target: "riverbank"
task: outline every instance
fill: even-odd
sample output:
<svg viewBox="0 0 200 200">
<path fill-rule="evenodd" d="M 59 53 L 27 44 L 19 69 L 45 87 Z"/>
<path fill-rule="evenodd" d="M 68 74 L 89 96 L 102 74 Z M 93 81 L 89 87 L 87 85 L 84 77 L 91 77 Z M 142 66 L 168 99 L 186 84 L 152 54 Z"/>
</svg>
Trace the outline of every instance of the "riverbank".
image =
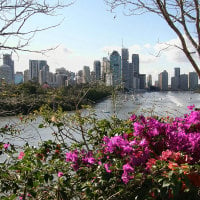
<svg viewBox="0 0 200 200">
<path fill-rule="evenodd" d="M 41 106 L 46 105 L 55 110 L 61 107 L 63 111 L 71 111 L 82 108 L 83 105 L 93 105 L 103 100 L 107 97 L 111 95 L 111 88 L 101 85 L 91 85 L 73 86 L 56 89 L 54 88 L 42 88 L 41 86 L 30 83 L 28 84 L 23 84 L 18 86 L 4 87 L 6 86 L 0 88 L 0 116 L 12 116 L 20 114 L 26 115 L 34 111 L 39 109 Z"/>
</svg>

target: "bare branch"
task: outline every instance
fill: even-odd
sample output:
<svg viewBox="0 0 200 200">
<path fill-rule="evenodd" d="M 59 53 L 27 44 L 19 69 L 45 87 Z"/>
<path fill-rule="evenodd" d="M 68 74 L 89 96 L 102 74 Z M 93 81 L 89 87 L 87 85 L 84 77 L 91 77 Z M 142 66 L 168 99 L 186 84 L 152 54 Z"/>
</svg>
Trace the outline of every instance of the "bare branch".
<svg viewBox="0 0 200 200">
<path fill-rule="evenodd" d="M 0 3 L 0 50 L 13 50 L 14 52 L 19 51 L 33 52 L 40 53 L 40 52 L 44 53 L 44 50 L 32 50 L 29 46 L 30 42 L 36 33 L 54 28 L 60 25 L 64 19 L 59 22 L 59 23 L 44 27 L 36 27 L 28 28 L 27 25 L 30 21 L 30 20 L 36 16 L 50 16 L 48 17 L 56 16 L 58 10 L 72 5 L 74 0 L 69 0 L 63 1 L 66 3 L 62 3 L 58 0 L 57 1 L 45 0 L 28 0 L 30 1 L 22 0 L 1 0 Z M 9 41 L 15 41 L 15 45 L 10 45 Z M 54 49 L 56 48 L 51 48 Z M 50 50 L 52 49 L 47 49 Z"/>
</svg>

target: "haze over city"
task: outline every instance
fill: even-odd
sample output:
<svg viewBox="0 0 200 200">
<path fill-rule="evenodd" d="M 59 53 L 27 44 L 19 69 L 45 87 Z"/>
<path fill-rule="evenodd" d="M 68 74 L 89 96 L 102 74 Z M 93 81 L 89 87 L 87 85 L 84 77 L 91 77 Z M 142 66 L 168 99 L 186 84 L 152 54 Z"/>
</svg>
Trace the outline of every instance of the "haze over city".
<svg viewBox="0 0 200 200">
<path fill-rule="evenodd" d="M 129 49 L 129 55 L 135 53 L 140 55 L 140 67 L 141 73 L 152 74 L 154 80 L 156 80 L 159 73 L 164 70 L 168 71 L 170 76 L 173 76 L 175 66 L 176 67 L 180 67 L 182 73 L 186 73 L 194 71 L 191 65 L 181 51 L 176 48 L 171 47 L 157 56 L 160 50 L 167 46 L 163 43 L 178 44 L 178 40 L 176 36 L 162 19 L 157 16 L 150 14 L 146 14 L 138 16 L 124 16 L 122 9 L 118 9 L 113 12 L 110 12 L 108 7 L 103 0 L 101 1 L 83 0 L 85 1 L 77 1 L 72 5 L 60 11 L 60 15 L 51 18 L 43 17 L 36 18 L 29 23 L 29 26 L 36 26 L 34 27 L 46 26 L 58 23 L 62 21 L 61 25 L 53 29 L 38 33 L 31 42 L 31 48 L 36 50 L 45 49 L 59 45 L 55 50 L 49 52 L 44 56 L 40 54 L 32 53 L 19 53 L 18 55 L 14 54 L 13 58 L 15 61 L 15 71 L 23 71 L 29 67 L 29 59 L 42 59 L 47 60 L 51 70 L 54 72 L 56 68 L 64 67 L 68 70 L 77 72 L 79 70 L 85 65 L 90 66 L 92 69 L 94 60 L 101 60 L 114 50 L 120 51 L 122 47 L 122 42 L 124 47 Z"/>
</svg>

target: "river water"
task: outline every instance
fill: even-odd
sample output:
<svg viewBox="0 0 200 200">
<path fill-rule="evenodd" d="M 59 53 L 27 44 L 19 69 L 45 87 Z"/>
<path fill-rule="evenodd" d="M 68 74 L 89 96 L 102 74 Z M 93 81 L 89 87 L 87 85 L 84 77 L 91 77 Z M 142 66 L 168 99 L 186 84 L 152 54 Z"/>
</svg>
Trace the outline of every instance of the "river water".
<svg viewBox="0 0 200 200">
<path fill-rule="evenodd" d="M 118 95 L 115 99 L 109 98 L 95 105 L 94 108 L 98 118 L 108 118 L 114 115 L 116 115 L 118 118 L 125 119 L 129 118 L 132 113 L 138 114 L 142 114 L 146 116 L 155 115 L 161 116 L 180 117 L 189 112 L 187 106 L 194 104 L 196 108 L 200 108 L 200 94 L 196 93 L 188 92 L 155 92 L 149 93 L 145 93 L 135 94 L 124 94 Z M 0 117 L 0 127 L 4 126 L 7 124 L 13 124 L 21 130 L 21 134 L 17 137 L 8 136 L 0 138 L 0 141 L 5 142 L 15 143 L 17 145 L 22 146 L 26 142 L 32 145 L 37 145 L 38 142 L 50 139 L 53 139 L 52 133 L 55 131 L 55 127 L 42 128 L 38 128 L 38 125 L 41 123 L 42 119 L 40 118 L 27 124 L 21 124 L 18 117 Z M 82 113 L 86 112 L 84 109 Z"/>
</svg>

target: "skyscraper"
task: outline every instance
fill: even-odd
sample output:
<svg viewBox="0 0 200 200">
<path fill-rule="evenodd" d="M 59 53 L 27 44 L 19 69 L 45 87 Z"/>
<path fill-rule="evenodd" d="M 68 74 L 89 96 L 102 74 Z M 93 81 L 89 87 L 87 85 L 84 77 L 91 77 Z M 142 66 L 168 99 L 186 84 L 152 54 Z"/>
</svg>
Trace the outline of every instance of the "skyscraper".
<svg viewBox="0 0 200 200">
<path fill-rule="evenodd" d="M 14 84 L 14 61 L 12 59 L 12 55 L 10 54 L 3 54 L 3 65 L 7 65 L 11 67 L 11 73 L 12 81 Z"/>
<path fill-rule="evenodd" d="M 124 83 L 124 87 L 128 89 L 129 87 L 129 61 L 128 63 L 129 58 L 129 54 L 128 49 L 124 48 L 122 48 L 121 53 L 122 58 L 121 56 L 121 61 L 122 65 L 121 63 L 122 73 L 122 82 Z"/>
<path fill-rule="evenodd" d="M 120 85 L 121 83 L 122 78 L 121 67 L 121 57 L 117 51 L 113 51 L 111 55 L 110 56 L 110 73 L 107 73 L 111 75 L 107 75 L 107 78 L 110 77 L 110 81 L 112 86 Z"/>
<path fill-rule="evenodd" d="M 194 90 L 198 88 L 198 74 L 195 72 L 189 72 L 189 88 L 190 90 Z"/>
<path fill-rule="evenodd" d="M 0 83 L 3 82 L 8 83 L 6 84 L 11 84 L 13 83 L 12 74 L 12 70 L 11 66 L 4 64 L 1 66 L 0 67 Z"/>
<path fill-rule="evenodd" d="M 147 77 L 147 86 L 148 88 L 152 86 L 152 75 L 150 73 Z"/>
<path fill-rule="evenodd" d="M 95 60 L 97 61 L 94 61 L 94 66 L 93 64 L 94 69 L 95 77 L 96 80 L 100 80 L 101 78 L 101 62 L 99 60 Z"/>
<path fill-rule="evenodd" d="M 171 88 L 172 90 L 176 90 L 180 89 L 180 68 L 174 68 L 174 77 L 171 78 Z"/>
<path fill-rule="evenodd" d="M 38 82 L 39 80 L 39 73 L 42 68 L 47 65 L 47 61 L 43 60 L 29 60 L 29 65 L 30 79 L 33 81 Z"/>
<path fill-rule="evenodd" d="M 83 69 L 83 83 L 89 83 L 90 81 L 90 70 L 89 66 L 84 66 Z"/>
<path fill-rule="evenodd" d="M 129 89 L 133 89 L 134 87 L 134 72 L 133 63 L 129 63 L 129 74 L 128 72 L 129 80 Z"/>
<path fill-rule="evenodd" d="M 108 58 L 107 57 L 103 57 L 101 71 L 101 76 L 103 77 L 101 77 L 104 82 L 106 82 L 106 74 L 109 73 L 110 73 L 110 62 Z"/>
<path fill-rule="evenodd" d="M 168 90 L 168 72 L 165 70 L 159 74 L 158 80 L 159 88 L 164 91 Z"/>
<path fill-rule="evenodd" d="M 183 90 L 188 90 L 188 75 L 186 74 L 181 74 L 180 77 L 180 89 Z"/>
<path fill-rule="evenodd" d="M 134 73 L 134 76 L 136 76 L 136 78 L 139 74 L 139 55 L 137 54 L 132 54 L 132 61 L 135 75 Z"/>
</svg>

